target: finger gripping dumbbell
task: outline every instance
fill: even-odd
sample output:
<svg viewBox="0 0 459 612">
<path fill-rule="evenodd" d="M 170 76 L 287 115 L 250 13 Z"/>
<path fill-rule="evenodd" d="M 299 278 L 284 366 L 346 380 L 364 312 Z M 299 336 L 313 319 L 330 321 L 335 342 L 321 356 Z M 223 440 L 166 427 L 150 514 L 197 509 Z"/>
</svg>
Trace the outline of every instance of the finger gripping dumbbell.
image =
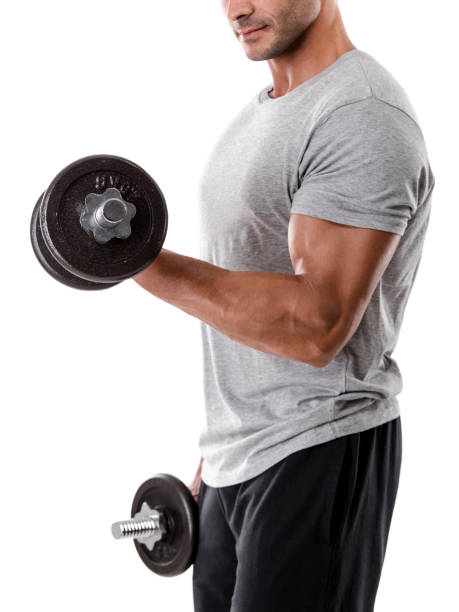
<svg viewBox="0 0 459 612">
<path fill-rule="evenodd" d="M 44 269 L 57 280 L 73 288 L 90 290 L 107 288 L 135 275 L 147 267 L 155 259 L 162 247 L 167 231 L 168 214 L 165 199 L 159 187 L 152 177 L 136 164 L 124 158 L 111 155 L 93 155 L 76 161 L 65 168 L 58 174 L 38 200 L 33 211 L 30 230 L 33 249 Z"/>
<path fill-rule="evenodd" d="M 194 561 L 198 544 L 198 506 L 187 486 L 177 478 L 168 474 L 158 474 L 141 484 L 133 499 L 130 519 L 112 524 L 112 535 L 117 539 L 133 539 L 138 554 L 147 567 L 155 573 L 164 576 L 175 576 L 186 571 Z"/>
</svg>

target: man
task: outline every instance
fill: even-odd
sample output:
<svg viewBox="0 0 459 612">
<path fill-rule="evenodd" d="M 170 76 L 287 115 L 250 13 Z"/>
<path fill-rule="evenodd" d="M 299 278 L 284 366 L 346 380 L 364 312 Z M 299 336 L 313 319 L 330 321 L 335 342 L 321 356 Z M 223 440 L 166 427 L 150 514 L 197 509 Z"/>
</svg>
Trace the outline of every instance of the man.
<svg viewBox="0 0 459 612">
<path fill-rule="evenodd" d="M 401 462 L 401 422 L 397 396 L 403 385 L 393 354 L 406 304 L 416 275 L 429 217 L 434 179 L 417 117 L 403 89 L 382 65 L 352 44 L 346 34 L 336 0 L 222 0 L 225 15 L 249 60 L 267 60 L 274 81 L 251 99 L 221 135 L 207 163 L 200 185 L 201 261 L 163 249 L 153 264 L 135 278 L 146 290 L 202 321 L 206 422 L 200 438 L 201 463 L 192 486 L 200 509 L 200 542 L 193 573 L 194 603 L 196 612 L 292 612 L 317 611 L 371 612 L 374 606 L 398 485 Z"/>
</svg>

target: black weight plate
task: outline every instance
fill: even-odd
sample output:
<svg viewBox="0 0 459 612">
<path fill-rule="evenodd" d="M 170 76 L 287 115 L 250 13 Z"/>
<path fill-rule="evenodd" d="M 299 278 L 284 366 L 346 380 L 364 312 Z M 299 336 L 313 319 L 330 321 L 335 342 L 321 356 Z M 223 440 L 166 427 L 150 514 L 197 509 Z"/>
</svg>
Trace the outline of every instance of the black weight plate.
<svg viewBox="0 0 459 612">
<path fill-rule="evenodd" d="M 70 273 L 57 262 L 51 254 L 43 239 L 39 222 L 39 210 L 43 195 L 43 193 L 34 208 L 31 219 L 30 232 L 32 246 L 35 254 L 42 267 L 56 280 L 70 287 L 85 290 L 97 290 L 111 287 L 119 283 L 97 283 L 86 280 L 76 276 Z"/>
<path fill-rule="evenodd" d="M 167 229 L 167 209 L 164 197 L 156 182 L 141 168 L 131 161 L 113 155 L 95 155 L 80 159 L 66 167 L 56 176 L 44 194 L 40 214 L 40 222 L 43 236 L 53 256 L 67 270 L 73 274 L 94 282 L 114 282 L 130 278 L 147 267 L 155 259 L 163 244 Z M 131 220 L 132 235 L 126 239 L 115 238 L 104 244 L 99 244 L 80 226 L 80 217 L 86 195 L 90 193 L 102 194 L 109 186 L 118 188 L 124 199 L 136 205 L 136 216 Z"/>
<path fill-rule="evenodd" d="M 138 553 L 142 560 L 151 571 L 163 576 L 175 576 L 184 572 L 193 563 L 197 550 L 199 521 L 197 504 L 187 486 L 177 478 L 168 474 L 157 474 L 140 486 L 134 498 L 131 513 L 132 517 L 141 510 L 143 502 L 147 502 L 151 509 L 155 508 L 165 513 L 168 527 L 168 534 L 155 544 L 152 551 L 139 541 L 134 541 Z"/>
</svg>

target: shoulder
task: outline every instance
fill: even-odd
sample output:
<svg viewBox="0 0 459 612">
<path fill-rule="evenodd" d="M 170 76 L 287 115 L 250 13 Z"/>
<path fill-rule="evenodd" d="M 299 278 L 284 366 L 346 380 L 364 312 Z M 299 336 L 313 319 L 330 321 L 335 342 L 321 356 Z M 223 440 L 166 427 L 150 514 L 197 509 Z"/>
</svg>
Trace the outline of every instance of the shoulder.
<svg viewBox="0 0 459 612">
<path fill-rule="evenodd" d="M 354 49 L 339 66 L 339 70 L 331 71 L 328 75 L 328 82 L 322 90 L 322 95 L 317 98 L 314 111 L 316 128 L 327 121 L 336 112 L 341 118 L 354 117 L 358 120 L 363 116 L 373 116 L 381 121 L 390 121 L 396 116 L 403 115 L 421 130 L 418 118 L 406 91 L 394 76 L 380 63 L 371 55 L 360 49 Z"/>
</svg>

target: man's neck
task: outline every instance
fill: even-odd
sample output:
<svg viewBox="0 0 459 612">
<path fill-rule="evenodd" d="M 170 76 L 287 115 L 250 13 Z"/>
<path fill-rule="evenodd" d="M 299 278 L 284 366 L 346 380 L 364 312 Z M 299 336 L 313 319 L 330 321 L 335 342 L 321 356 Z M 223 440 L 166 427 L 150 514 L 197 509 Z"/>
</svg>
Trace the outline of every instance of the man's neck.
<svg viewBox="0 0 459 612">
<path fill-rule="evenodd" d="M 302 83 L 310 79 L 321 72 L 336 61 L 340 56 L 349 51 L 357 47 L 351 44 L 338 51 L 334 49 L 319 56 L 310 56 L 304 59 L 301 67 L 297 69 L 286 66 L 281 73 L 272 69 L 273 83 L 273 89 L 268 93 L 269 97 L 274 98 L 280 97 L 288 93 Z"/>
<path fill-rule="evenodd" d="M 349 51 L 356 48 L 347 36 L 339 10 L 335 7 L 332 13 L 326 10 L 321 13 L 316 20 L 305 32 L 303 37 L 296 41 L 295 45 L 286 52 L 267 61 L 272 74 L 273 88 L 270 93 L 270 98 L 276 98 L 284 95 L 302 83 L 310 79 L 336 61 L 340 56 Z"/>
</svg>

